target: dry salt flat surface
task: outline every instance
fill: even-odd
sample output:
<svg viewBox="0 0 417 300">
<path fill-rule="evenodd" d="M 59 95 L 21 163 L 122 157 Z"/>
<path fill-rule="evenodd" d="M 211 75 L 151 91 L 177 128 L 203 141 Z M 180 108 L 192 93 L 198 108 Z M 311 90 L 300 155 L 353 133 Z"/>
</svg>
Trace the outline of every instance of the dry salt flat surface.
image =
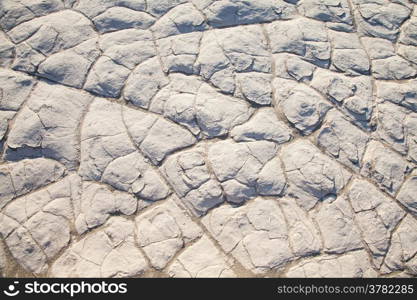
<svg viewBox="0 0 417 300">
<path fill-rule="evenodd" d="M 417 1 L 397 0 L 4 0 L 0 1 L 0 271 L 3 276 L 100 277 L 366 277 L 393 276 L 410 277 L 417 276 Z"/>
</svg>

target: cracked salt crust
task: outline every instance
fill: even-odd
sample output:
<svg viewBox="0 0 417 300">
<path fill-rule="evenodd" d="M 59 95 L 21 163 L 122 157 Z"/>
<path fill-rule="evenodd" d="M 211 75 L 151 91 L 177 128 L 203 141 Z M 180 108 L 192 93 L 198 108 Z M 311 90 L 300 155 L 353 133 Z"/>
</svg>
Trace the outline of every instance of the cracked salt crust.
<svg viewBox="0 0 417 300">
<path fill-rule="evenodd" d="M 413 277 L 417 276 L 417 87 L 417 2 L 412 0 L 260 0 L 254 1 L 232 0 L 5 0 L 0 3 L 0 268 L 1 276 L 96 277 L 370 277 L 387 276 Z"/>
</svg>

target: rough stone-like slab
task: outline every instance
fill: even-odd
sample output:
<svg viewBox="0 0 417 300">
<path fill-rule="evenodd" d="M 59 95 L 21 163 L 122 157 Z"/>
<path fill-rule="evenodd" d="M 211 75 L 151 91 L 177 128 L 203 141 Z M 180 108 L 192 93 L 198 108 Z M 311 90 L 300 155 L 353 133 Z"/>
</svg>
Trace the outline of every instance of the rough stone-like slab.
<svg viewBox="0 0 417 300">
<path fill-rule="evenodd" d="M 235 143 L 231 141 L 217 142 L 208 149 L 208 159 L 214 171 L 216 178 L 220 181 L 227 200 L 232 203 L 242 203 L 259 195 L 279 195 L 283 194 L 286 183 L 280 160 L 276 158 L 277 146 L 273 143 L 265 141 L 242 143 Z"/>
<path fill-rule="evenodd" d="M 328 154 L 347 166 L 357 170 L 361 167 L 362 160 L 369 137 L 362 131 L 349 122 L 345 116 L 341 113 L 336 111 L 330 111 L 327 115 L 324 123 L 316 137 L 317 143 L 320 147 L 323 147 Z"/>
<path fill-rule="evenodd" d="M 398 154 L 384 146 L 382 143 L 375 141 L 371 141 L 368 146 L 363 159 L 363 166 L 361 170 L 361 174 L 371 179 L 383 190 L 392 195 L 393 195 L 397 192 L 404 180 L 405 176 L 409 171 L 409 167 L 406 160 L 405 160 Z"/>
<path fill-rule="evenodd" d="M 141 246 L 153 266 L 157 269 L 164 269 L 165 267 L 181 249 L 186 247 L 193 241 L 202 235 L 202 231 L 190 218 L 183 209 L 177 206 L 173 200 L 167 200 L 169 201 L 144 213 L 139 215 L 136 219 L 137 237 L 139 246 Z M 208 248 L 205 251 L 211 252 Z M 201 266 L 197 264 L 197 269 Z"/>
<path fill-rule="evenodd" d="M 413 215 L 417 215 L 417 198 L 415 197 L 417 190 L 417 173 L 415 172 L 410 175 L 410 176 L 405 182 L 401 188 L 396 198 L 404 205 L 408 208 Z"/>
<path fill-rule="evenodd" d="M 140 251 L 136 246 L 134 240 L 134 223 L 121 217 L 113 217 L 103 229 L 85 237 L 81 240 L 75 243 L 62 254 L 53 264 L 50 271 L 52 276 L 57 277 L 70 277 L 74 276 L 81 277 L 128 277 L 137 276 L 145 272 L 148 268 L 147 262 Z"/>
<path fill-rule="evenodd" d="M 5 69 L 0 69 L 0 78 L 2 85 L 0 89 L 0 114 L 1 118 L 0 125 L 0 140 L 2 145 L 4 142 L 3 140 L 6 134 L 9 129 L 9 121 L 13 119 L 23 103 L 26 101 L 36 83 L 34 79 L 21 73 L 15 72 Z"/>
<path fill-rule="evenodd" d="M 63 177 L 67 170 L 59 163 L 55 161 L 43 158 L 38 158 L 36 159 L 28 159 L 6 164 L 2 164 L 0 167 L 0 207 L 3 207 L 14 198 L 24 195 L 56 181 Z"/>
<path fill-rule="evenodd" d="M 397 104 L 406 108 L 412 111 L 417 112 L 417 101 L 415 95 L 417 92 L 417 86 L 415 80 L 408 81 L 397 82 L 383 81 L 376 81 L 377 89 L 377 96 L 384 101 L 388 101 Z"/>
<path fill-rule="evenodd" d="M 351 178 L 351 174 L 340 165 L 319 151 L 315 146 L 308 142 L 304 141 L 297 141 L 283 148 L 281 152 L 281 158 L 285 167 L 285 173 L 289 183 L 289 194 L 296 198 L 299 205 L 308 210 L 312 208 L 320 201 L 327 199 L 335 199 Z"/>
<path fill-rule="evenodd" d="M 284 19 L 289 19 L 295 15 L 296 9 L 294 5 L 291 5 L 291 1 L 274 0 L 254 1 L 249 2 L 240 0 L 211 0 L 207 1 L 201 0 L 191 0 L 206 16 L 210 25 L 216 28 L 247 24 L 270 22 L 270 21 Z"/>
<path fill-rule="evenodd" d="M 263 140 L 272 141 L 281 144 L 287 142 L 292 138 L 291 129 L 284 123 L 280 121 L 272 109 L 267 108 L 259 110 L 257 114 L 252 117 L 252 119 L 241 125 L 237 126 L 231 131 L 231 135 L 233 139 L 239 142 L 248 141 L 252 141 Z"/>
<path fill-rule="evenodd" d="M 203 219 L 205 225 L 214 236 L 226 253 L 230 253 L 242 264 L 254 272 L 261 273 L 281 267 L 294 258 L 294 256 L 289 246 L 287 226 L 286 227 L 284 216 L 278 205 L 273 201 L 258 199 L 250 204 L 239 209 L 225 206 L 219 208 Z"/>
<path fill-rule="evenodd" d="M 250 26 L 229 28 L 206 32 L 201 39 L 201 49 L 196 61 L 196 65 L 199 70 L 200 75 L 225 93 L 238 95 L 251 102 L 261 105 L 269 105 L 272 101 L 272 90 L 270 86 L 271 78 L 270 72 L 272 68 L 268 43 L 262 29 L 259 25 L 252 25 Z"/>
<path fill-rule="evenodd" d="M 33 73 L 37 73 L 39 65 L 52 55 L 65 50 L 75 47 L 88 40 L 97 36 L 91 24 L 91 21 L 81 14 L 71 10 L 64 10 L 50 14 L 24 22 L 10 30 L 8 34 L 11 40 L 18 45 L 16 47 L 16 58 L 13 63 L 12 68 L 16 70 Z M 72 26 L 66 26 L 62 21 L 64 18 L 68 24 L 72 24 Z M 78 63 L 76 60 L 72 63 Z"/>
<path fill-rule="evenodd" d="M 330 43 L 326 28 L 324 23 L 314 20 L 306 18 L 297 18 L 297 19 L 281 22 L 273 22 L 267 26 L 267 32 L 270 36 L 272 53 L 277 53 L 286 52 L 298 55 L 303 59 L 319 66 L 328 67 L 330 58 L 331 50 Z"/>
<path fill-rule="evenodd" d="M 329 200 L 322 201 L 323 202 L 312 215 L 317 223 L 323 238 L 324 249 L 326 253 L 337 253 L 339 254 L 363 248 L 361 241 L 360 231 L 355 223 L 353 211 L 352 211 L 348 201 L 345 197 L 342 196 L 333 201 Z"/>
<path fill-rule="evenodd" d="M 107 187 L 96 183 L 84 182 L 82 186 L 82 192 L 80 197 L 76 203 L 75 220 L 75 226 L 78 233 L 81 234 L 105 223 L 111 216 L 116 214 L 125 215 L 131 215 L 135 213 L 139 205 L 139 210 L 142 204 L 138 204 L 138 200 L 133 195 L 117 191 L 112 191 Z"/>
<path fill-rule="evenodd" d="M 392 232 L 396 227 L 400 220 L 405 216 L 405 212 L 391 199 L 385 196 L 372 185 L 366 181 L 362 180 L 354 180 L 349 190 L 348 195 L 355 213 L 355 217 L 362 234 L 364 241 L 372 253 L 374 264 L 379 268 L 381 265 L 390 245 L 391 236 Z"/>
<path fill-rule="evenodd" d="M 304 135 L 309 135 L 320 126 L 327 112 L 331 107 L 329 103 L 327 103 L 319 93 L 306 85 L 297 83 L 297 82 L 285 79 L 278 78 L 274 80 L 273 84 L 275 88 L 278 102 L 276 108 L 282 110 L 283 113 L 288 121 Z"/>
<path fill-rule="evenodd" d="M 326 22 L 326 24 L 329 28 L 342 31 L 348 31 L 352 30 L 353 18 L 348 0 L 335 0 L 337 1 L 329 0 L 303 0 L 299 1 L 296 1 L 298 8 L 301 13 L 307 17 L 313 18 L 320 21 Z"/>
<path fill-rule="evenodd" d="M 355 33 L 347 33 L 336 31 L 330 31 L 329 35 L 332 43 L 332 62 L 331 69 L 345 73 L 345 74 L 353 76 L 358 75 L 365 75 L 369 74 L 370 68 L 370 61 L 366 52 L 363 48 L 358 37 Z"/>
<path fill-rule="evenodd" d="M 236 277 L 236 275 L 227 263 L 227 257 L 219 251 L 209 239 L 205 235 L 198 241 L 189 247 L 182 253 L 178 257 L 168 269 L 168 272 L 171 277 L 192 278 L 227 278 Z"/>
<path fill-rule="evenodd" d="M 374 105 L 372 95 L 373 97 L 373 92 L 372 77 L 364 76 L 351 77 L 321 69 L 318 69 L 314 74 L 311 82 L 311 86 L 322 94 L 326 95 L 327 99 L 335 104 L 356 124 L 368 130 L 373 126 L 372 122 L 373 108 Z"/>
<path fill-rule="evenodd" d="M 206 159 L 206 150 L 202 146 L 169 157 L 162 166 L 161 170 L 167 180 L 171 185 L 178 196 L 196 215 L 203 215 L 210 209 L 218 205 L 224 201 L 223 192 L 220 185 L 217 181 L 214 175 L 210 175 L 209 163 Z"/>
<path fill-rule="evenodd" d="M 334 278 L 369 277 L 375 277 L 377 274 L 373 269 L 366 252 L 361 250 L 347 253 L 340 256 L 323 255 L 316 258 L 306 260 L 289 269 L 288 273 L 286 274 L 288 277 L 309 278 Z"/>
<path fill-rule="evenodd" d="M 411 215 L 407 215 L 402 221 L 395 232 L 393 234 L 391 238 L 391 245 L 388 252 L 383 266 L 380 270 L 384 273 L 389 273 L 395 271 L 404 270 L 411 275 L 416 276 L 416 260 L 414 259 L 416 254 L 417 234 L 416 235 L 417 221 Z"/>
<path fill-rule="evenodd" d="M 19 2 L 11 0 L 2 1 L 0 8 L 1 15 L 0 22 L 2 28 L 7 31 L 20 24 L 31 20 L 37 17 L 40 17 L 56 11 L 60 10 L 64 8 L 62 1 L 54 0 L 47 0 L 23 1 Z"/>
<path fill-rule="evenodd" d="M 242 265 L 255 273 L 261 274 L 270 271 L 276 271 L 280 269 L 287 263 L 299 256 L 307 256 L 317 252 L 320 246 L 320 242 L 313 224 L 300 217 L 291 220 L 290 224 L 286 224 L 286 219 L 284 213 L 279 206 L 277 201 L 258 198 L 246 205 L 239 208 L 234 208 L 230 206 L 223 206 L 214 210 L 208 215 L 203 218 L 203 223 L 227 254 L 230 254 L 239 261 Z M 290 240 L 296 242 L 295 247 L 293 251 L 290 247 Z M 290 212 L 290 207 L 295 204 L 286 203 L 286 207 Z M 300 222 L 305 222 L 303 226 L 299 226 Z M 296 235 L 297 239 L 291 239 Z"/>
<path fill-rule="evenodd" d="M 70 237 L 71 223 L 74 218 L 72 206 L 78 200 L 80 181 L 77 175 L 70 175 L 60 181 L 49 186 L 43 189 L 17 199 L 4 208 L 0 216 L 1 234 L 5 238 L 5 242 L 14 258 L 28 271 L 35 273 L 42 273 L 46 271 L 49 263 L 60 251 L 70 243 Z"/>
<path fill-rule="evenodd" d="M 15 125 L 10 130 L 6 144 L 6 148 L 5 159 L 16 160 L 28 156 L 26 153 L 31 153 L 54 159 L 59 161 L 71 170 L 75 169 L 79 163 L 78 159 L 79 153 L 79 126 L 93 98 L 93 96 L 68 88 L 40 82 L 31 94 L 25 106 L 20 112 L 15 121 Z"/>
<path fill-rule="evenodd" d="M 384 0 L 374 2 L 370 2 L 366 0 L 353 0 L 356 10 L 355 11 L 355 19 L 358 25 L 358 29 L 359 33 L 369 36 L 382 38 L 394 41 L 398 36 L 400 27 L 403 23 L 410 15 L 413 4 L 405 1 L 395 1 L 395 2 Z"/>
<path fill-rule="evenodd" d="M 151 111 L 161 114 L 166 118 L 185 127 L 192 133 L 196 135 L 200 134 L 203 138 L 210 138 L 227 135 L 234 127 L 247 121 L 254 111 L 246 101 L 220 93 L 218 90 L 198 79 L 193 76 L 188 76 L 177 74 L 169 76 L 170 84 L 161 89 L 153 98 L 149 107 Z"/>
</svg>

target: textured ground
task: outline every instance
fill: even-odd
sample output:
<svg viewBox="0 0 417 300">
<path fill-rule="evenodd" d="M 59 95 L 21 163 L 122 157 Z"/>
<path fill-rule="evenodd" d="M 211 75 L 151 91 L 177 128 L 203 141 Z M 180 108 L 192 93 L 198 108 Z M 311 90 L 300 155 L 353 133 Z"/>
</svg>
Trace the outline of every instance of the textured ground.
<svg viewBox="0 0 417 300">
<path fill-rule="evenodd" d="M 417 6 L 409 0 L 111 0 L 0 0 L 0 140 L 0 272 L 7 276 L 87 276 L 122 277 L 151 276 L 204 277 L 257 276 L 320 277 L 417 276 Z"/>
</svg>

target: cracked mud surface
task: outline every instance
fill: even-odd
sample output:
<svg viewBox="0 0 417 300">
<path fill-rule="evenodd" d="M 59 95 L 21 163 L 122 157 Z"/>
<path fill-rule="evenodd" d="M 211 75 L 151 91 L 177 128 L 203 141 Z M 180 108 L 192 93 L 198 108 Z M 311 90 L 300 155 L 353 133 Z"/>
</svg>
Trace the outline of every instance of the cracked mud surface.
<svg viewBox="0 0 417 300">
<path fill-rule="evenodd" d="M 416 277 L 417 269 L 417 1 L 401 0 L 62 0 L 3 0 L 0 4 L 0 268 L 1 276 L 100 277 L 367 277 L 387 276 Z"/>
</svg>

